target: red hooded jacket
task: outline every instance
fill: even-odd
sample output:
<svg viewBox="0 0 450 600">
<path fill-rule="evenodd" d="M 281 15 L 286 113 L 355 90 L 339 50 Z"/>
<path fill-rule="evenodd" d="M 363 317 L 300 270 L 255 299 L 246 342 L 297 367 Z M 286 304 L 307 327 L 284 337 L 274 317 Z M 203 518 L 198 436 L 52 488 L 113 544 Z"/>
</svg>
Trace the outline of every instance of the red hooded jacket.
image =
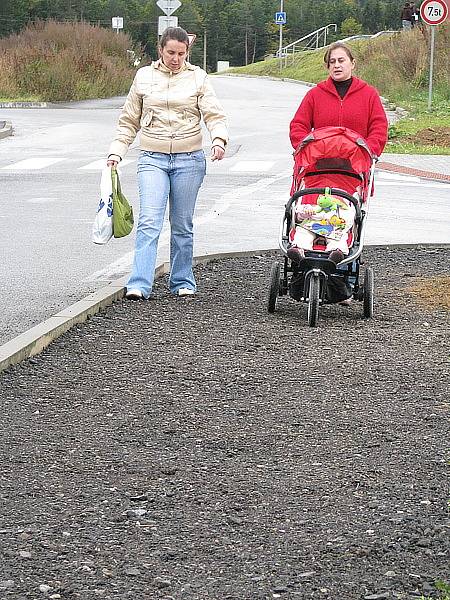
<svg viewBox="0 0 450 600">
<path fill-rule="evenodd" d="M 308 92 L 302 101 L 290 125 L 290 139 L 294 150 L 311 130 L 321 127 L 334 126 L 346 127 L 360 134 L 367 142 L 374 155 L 380 156 L 386 143 L 388 123 L 384 109 L 377 91 L 363 80 L 353 77 L 352 82 L 345 96 L 341 99 L 330 77 Z"/>
</svg>

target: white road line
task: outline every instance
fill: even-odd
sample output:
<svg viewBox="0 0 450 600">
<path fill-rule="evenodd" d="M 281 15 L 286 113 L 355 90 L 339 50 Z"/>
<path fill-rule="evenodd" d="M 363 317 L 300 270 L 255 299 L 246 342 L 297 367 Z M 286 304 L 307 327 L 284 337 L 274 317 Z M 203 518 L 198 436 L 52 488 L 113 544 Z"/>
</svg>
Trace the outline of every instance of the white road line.
<svg viewBox="0 0 450 600">
<path fill-rule="evenodd" d="M 97 170 L 101 171 L 106 165 L 106 159 L 102 159 L 90 163 L 88 164 L 78 168 L 78 170 Z M 119 168 L 121 168 L 128 164 L 129 164 L 135 161 L 131 160 L 125 159 L 120 162 Z"/>
<path fill-rule="evenodd" d="M 42 169 L 53 164 L 66 160 L 66 158 L 52 158 L 49 157 L 45 158 L 31 158 L 20 161 L 7 166 L 1 169 L 8 170 L 35 170 Z"/>
<path fill-rule="evenodd" d="M 377 179 L 375 181 L 375 191 L 377 187 L 396 187 L 394 188 L 403 187 L 415 187 L 428 188 L 436 188 L 442 189 L 450 184 L 444 183 L 423 181 L 425 180 L 414 182 L 407 181 L 403 182 L 385 181 L 381 181 Z"/>
<path fill-rule="evenodd" d="M 268 171 L 275 163 L 272 161 L 240 161 L 230 168 L 230 171 L 235 172 L 261 172 Z"/>
<path fill-rule="evenodd" d="M 416 176 L 407 175 L 398 173 L 394 173 L 383 171 L 377 171 L 377 178 L 380 178 L 395 181 L 393 180 L 404 181 L 414 181 L 419 182 L 420 178 Z"/>
</svg>

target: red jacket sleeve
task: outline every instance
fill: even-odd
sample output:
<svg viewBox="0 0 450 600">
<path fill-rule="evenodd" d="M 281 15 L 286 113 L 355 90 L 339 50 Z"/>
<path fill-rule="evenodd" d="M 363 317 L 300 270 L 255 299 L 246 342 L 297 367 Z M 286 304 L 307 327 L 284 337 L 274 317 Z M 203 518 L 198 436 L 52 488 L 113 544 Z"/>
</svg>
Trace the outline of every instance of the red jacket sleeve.
<svg viewBox="0 0 450 600">
<path fill-rule="evenodd" d="M 293 148 L 296 149 L 302 140 L 309 134 L 313 127 L 313 100 L 311 90 L 305 95 L 290 124 L 290 138 Z"/>
<path fill-rule="evenodd" d="M 370 109 L 368 125 L 368 135 L 366 140 L 370 148 L 375 155 L 380 156 L 385 146 L 387 141 L 388 123 L 385 111 L 377 92 L 374 88 L 370 102 Z"/>
</svg>

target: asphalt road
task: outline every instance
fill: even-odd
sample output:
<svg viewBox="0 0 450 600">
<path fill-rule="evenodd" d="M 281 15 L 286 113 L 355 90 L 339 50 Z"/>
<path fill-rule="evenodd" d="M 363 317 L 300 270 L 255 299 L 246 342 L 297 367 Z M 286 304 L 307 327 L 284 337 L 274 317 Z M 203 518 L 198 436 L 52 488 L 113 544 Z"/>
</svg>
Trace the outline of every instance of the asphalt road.
<svg viewBox="0 0 450 600">
<path fill-rule="evenodd" d="M 2 281 L 0 343 L 4 342 L 130 270 L 134 237 L 112 241 L 105 247 L 94 246 L 89 239 L 99 194 L 100 167 L 113 134 L 123 98 L 68 104 L 46 109 L 1 109 L 0 118 L 13 121 L 14 136 L 0 140 L 0 182 L 2 210 L 0 220 L 0 276 Z M 231 140 L 226 157 L 221 163 L 209 163 L 207 176 L 199 197 L 196 218 L 196 250 L 197 254 L 244 249 L 276 247 L 282 208 L 288 197 L 291 171 L 291 150 L 287 134 L 289 122 L 299 102 L 308 89 L 298 84 L 252 78 L 214 77 L 214 84 L 229 116 Z M 448 242 L 448 235 L 443 218 L 448 185 L 390 174 L 381 174 L 378 179 L 376 200 L 372 204 L 367 243 Z M 135 165 L 138 151 L 135 145 L 128 154 L 122 168 L 122 187 L 138 213 Z M 168 255 L 167 234 L 163 232 L 160 245 L 160 256 L 163 260 Z M 426 199 L 428 208 L 424 219 L 423 203 Z"/>
</svg>

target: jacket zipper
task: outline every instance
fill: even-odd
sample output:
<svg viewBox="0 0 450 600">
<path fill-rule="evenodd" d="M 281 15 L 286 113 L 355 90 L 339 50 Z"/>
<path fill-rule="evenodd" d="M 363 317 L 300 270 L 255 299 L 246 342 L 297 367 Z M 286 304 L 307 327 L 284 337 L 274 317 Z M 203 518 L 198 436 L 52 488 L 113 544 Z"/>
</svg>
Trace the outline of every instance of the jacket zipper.
<svg viewBox="0 0 450 600">
<path fill-rule="evenodd" d="M 172 131 L 172 124 L 170 118 L 170 113 L 169 96 L 170 86 L 172 74 L 170 71 L 167 89 L 167 98 L 166 102 L 167 106 L 167 116 L 169 124 L 170 131 Z M 171 133 L 170 150 L 170 154 L 172 154 L 173 146 L 173 133 Z"/>
</svg>

